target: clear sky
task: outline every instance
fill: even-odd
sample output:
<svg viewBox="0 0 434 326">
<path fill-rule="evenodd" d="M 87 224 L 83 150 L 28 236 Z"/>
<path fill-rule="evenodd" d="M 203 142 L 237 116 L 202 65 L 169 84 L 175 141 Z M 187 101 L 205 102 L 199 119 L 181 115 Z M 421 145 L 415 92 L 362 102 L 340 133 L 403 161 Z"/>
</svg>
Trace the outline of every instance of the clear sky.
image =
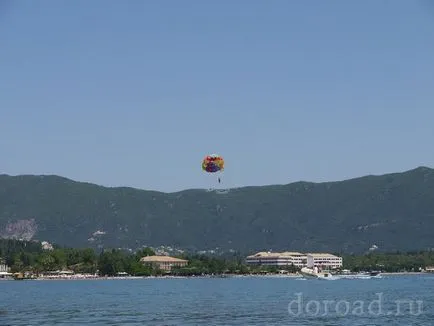
<svg viewBox="0 0 434 326">
<path fill-rule="evenodd" d="M 421 165 L 434 167 L 434 7 L 426 0 L 303 1 L 269 0 L 178 1 L 48 0 L 38 1 L 1 1 L 0 17 L 0 174 L 55 174 L 78 180 L 113 186 L 128 186 L 169 192 L 190 188 L 214 186 L 217 180 L 201 171 L 201 160 L 208 153 L 219 153 L 226 159 L 226 169 L 222 179 L 226 187 L 312 181 L 340 180 L 363 175 L 404 171 Z"/>
</svg>

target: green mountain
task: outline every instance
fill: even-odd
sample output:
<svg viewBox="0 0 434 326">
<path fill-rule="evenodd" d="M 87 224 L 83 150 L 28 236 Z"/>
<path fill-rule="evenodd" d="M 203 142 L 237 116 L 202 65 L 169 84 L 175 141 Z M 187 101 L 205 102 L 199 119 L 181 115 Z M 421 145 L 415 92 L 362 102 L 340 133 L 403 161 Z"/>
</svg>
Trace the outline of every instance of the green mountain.
<svg viewBox="0 0 434 326">
<path fill-rule="evenodd" d="M 375 176 L 368 176 L 344 181 L 319 183 L 299 182 L 283 185 L 248 187 L 232 189 L 227 193 L 219 193 L 202 190 L 187 190 L 175 193 L 166 193 L 122 187 L 110 188 L 87 183 L 77 182 L 59 176 L 16 176 L 0 175 L 0 237 L 44 240 L 57 244 L 77 247 L 94 246 L 134 248 L 144 245 L 154 246 L 165 245 L 181 248 L 203 250 L 218 248 L 246 252 L 261 250 L 281 250 L 351 252 L 364 252 L 374 245 L 378 246 L 378 250 L 416 250 L 434 247 L 434 169 L 420 167 L 406 172 Z"/>
</svg>

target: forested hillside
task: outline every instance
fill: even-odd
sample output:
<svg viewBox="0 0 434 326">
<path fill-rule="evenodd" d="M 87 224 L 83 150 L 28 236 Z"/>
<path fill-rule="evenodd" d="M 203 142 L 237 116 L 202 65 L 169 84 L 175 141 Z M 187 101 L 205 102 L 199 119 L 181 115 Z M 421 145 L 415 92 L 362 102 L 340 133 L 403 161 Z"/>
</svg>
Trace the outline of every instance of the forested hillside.
<svg viewBox="0 0 434 326">
<path fill-rule="evenodd" d="M 39 239 L 74 247 L 100 246 L 137 248 L 143 245 L 157 246 L 168 245 L 182 248 L 235 250 L 245 252 L 260 250 L 281 250 L 355 252 L 365 252 L 373 245 L 378 246 L 378 250 L 416 250 L 434 247 L 432 232 L 434 228 L 434 170 L 422 167 L 410 171 L 379 176 L 368 176 L 344 181 L 321 183 L 299 182 L 286 185 L 249 187 L 234 189 L 223 195 L 203 190 L 190 190 L 174 193 L 165 193 L 121 187 L 109 188 L 87 183 L 83 183 L 56 176 L 0 176 L 0 237 L 7 238 Z"/>
</svg>

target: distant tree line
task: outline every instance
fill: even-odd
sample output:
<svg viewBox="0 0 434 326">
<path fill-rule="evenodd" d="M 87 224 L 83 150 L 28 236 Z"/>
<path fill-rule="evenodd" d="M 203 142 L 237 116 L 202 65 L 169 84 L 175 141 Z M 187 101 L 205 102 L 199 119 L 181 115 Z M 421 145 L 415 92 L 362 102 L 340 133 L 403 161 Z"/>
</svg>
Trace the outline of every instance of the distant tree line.
<svg viewBox="0 0 434 326">
<path fill-rule="evenodd" d="M 152 248 L 144 248 L 134 252 L 114 249 L 104 250 L 99 253 L 90 248 L 79 249 L 75 248 L 62 248 L 55 245 L 53 250 L 43 250 L 40 243 L 15 240 L 8 240 L 0 239 L 0 258 L 15 272 L 31 271 L 37 273 L 68 269 L 78 273 L 86 273 L 113 276 L 123 272 L 135 276 L 163 275 L 163 271 L 159 270 L 156 266 L 141 264 L 140 259 L 145 256 L 156 255 Z M 278 268 L 273 266 L 249 266 L 245 264 L 244 258 L 236 255 L 223 257 L 215 256 L 190 254 L 184 254 L 176 257 L 188 260 L 188 266 L 172 269 L 171 274 L 180 276 L 238 274 L 276 273 L 283 269 L 291 273 L 299 272 L 299 268 L 292 265 Z M 363 271 L 380 270 L 386 272 L 415 271 L 428 266 L 434 266 L 434 252 L 427 251 L 420 252 L 372 253 L 365 255 L 351 255 L 343 257 L 344 264 L 343 268 L 355 271 Z"/>
<path fill-rule="evenodd" d="M 132 275 L 158 275 L 162 272 L 151 266 L 145 266 L 139 262 L 143 256 L 154 255 L 155 253 L 151 248 L 145 248 L 133 254 L 125 251 L 112 249 L 103 251 L 98 254 L 94 249 L 88 248 L 81 249 L 73 248 L 62 248 L 54 246 L 53 250 L 43 250 L 40 243 L 14 240 L 0 240 L 0 256 L 7 265 L 11 267 L 11 272 L 18 272 L 31 271 L 37 273 L 67 269 L 79 273 L 85 273 L 105 275 L 111 276 L 116 275 L 120 272 L 125 272 Z"/>
<path fill-rule="evenodd" d="M 114 249 L 104 250 L 98 253 L 93 249 L 62 248 L 55 246 L 53 250 L 43 250 L 40 243 L 14 240 L 0 240 L 0 256 L 13 272 L 20 272 L 31 271 L 37 273 L 67 269 L 79 273 L 87 273 L 112 276 L 122 273 L 137 276 L 161 275 L 165 273 L 154 266 L 141 264 L 140 259 L 145 256 L 155 255 L 154 251 L 150 248 L 141 249 L 134 253 L 127 251 Z M 243 258 L 238 256 L 214 257 L 203 255 L 196 255 L 182 254 L 174 257 L 188 260 L 188 265 L 181 268 L 173 268 L 170 274 L 181 276 L 208 275 L 216 275 L 228 273 L 234 274 L 263 273 L 276 273 L 280 270 L 275 267 L 247 266 Z M 298 272 L 298 268 L 294 266 L 287 266 L 283 268 L 290 272 Z"/>
<path fill-rule="evenodd" d="M 368 271 L 379 270 L 385 272 L 417 272 L 421 269 L 431 266 L 434 266 L 434 251 L 401 252 L 397 251 L 398 252 L 386 253 L 371 253 L 364 255 L 354 255 L 344 256 L 343 259 L 344 268 L 356 271 Z"/>
</svg>

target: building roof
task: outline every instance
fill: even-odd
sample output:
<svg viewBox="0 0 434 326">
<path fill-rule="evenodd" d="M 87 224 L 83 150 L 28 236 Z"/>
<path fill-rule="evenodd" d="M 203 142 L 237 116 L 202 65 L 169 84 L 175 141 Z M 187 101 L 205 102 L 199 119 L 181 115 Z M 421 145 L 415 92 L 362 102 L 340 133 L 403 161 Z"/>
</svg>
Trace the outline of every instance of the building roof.
<svg viewBox="0 0 434 326">
<path fill-rule="evenodd" d="M 339 257 L 329 253 L 308 253 L 306 254 L 315 258 L 341 258 Z"/>
<path fill-rule="evenodd" d="M 140 259 L 141 262 L 152 262 L 159 263 L 168 262 L 179 263 L 188 262 L 188 260 L 181 259 L 173 257 L 167 256 L 145 256 Z"/>
<path fill-rule="evenodd" d="M 12 273 L 4 271 L 0 271 L 0 276 L 7 275 L 14 275 Z"/>
<path fill-rule="evenodd" d="M 306 258 L 308 255 L 315 258 L 342 258 L 329 253 L 308 253 L 292 252 L 286 251 L 284 252 L 259 252 L 255 254 L 248 256 L 247 259 L 264 258 L 274 259 L 285 258 L 302 257 Z"/>
<path fill-rule="evenodd" d="M 259 252 L 246 258 L 290 258 L 296 256 L 304 256 L 304 254 L 297 252 L 291 252 L 285 251 L 287 252 Z"/>
</svg>

